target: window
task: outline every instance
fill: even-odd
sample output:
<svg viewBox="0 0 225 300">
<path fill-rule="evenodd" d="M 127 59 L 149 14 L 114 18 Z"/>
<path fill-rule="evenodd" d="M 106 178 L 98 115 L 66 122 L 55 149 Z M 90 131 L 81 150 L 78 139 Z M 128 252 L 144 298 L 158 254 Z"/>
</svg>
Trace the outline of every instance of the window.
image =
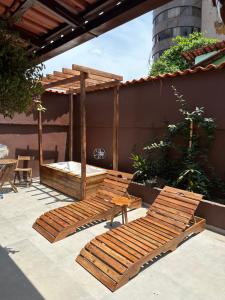
<svg viewBox="0 0 225 300">
<path fill-rule="evenodd" d="M 169 28 L 155 35 L 153 39 L 153 43 L 154 45 L 159 42 L 166 39 L 170 39 L 174 38 L 179 35 L 187 37 L 185 36 L 187 36 L 192 33 L 197 31 L 198 33 L 200 30 L 201 29 L 196 27 L 190 26 L 181 26 L 183 27 L 179 27 Z"/>
<path fill-rule="evenodd" d="M 168 10 L 168 18 L 174 18 L 179 16 L 180 14 L 180 7 L 176 7 Z"/>
<path fill-rule="evenodd" d="M 182 6 L 180 7 L 175 7 L 162 12 L 154 18 L 153 22 L 155 26 L 156 25 L 161 22 L 168 19 L 175 18 L 179 16 L 188 16 L 201 17 L 201 8 L 196 7 L 192 6 Z"/>
</svg>

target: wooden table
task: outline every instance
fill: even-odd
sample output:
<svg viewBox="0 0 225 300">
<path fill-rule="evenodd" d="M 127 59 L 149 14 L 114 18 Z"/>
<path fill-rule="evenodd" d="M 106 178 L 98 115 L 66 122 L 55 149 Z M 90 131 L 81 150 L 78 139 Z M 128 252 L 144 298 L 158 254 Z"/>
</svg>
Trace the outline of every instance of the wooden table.
<svg viewBox="0 0 225 300">
<path fill-rule="evenodd" d="M 119 197 L 115 197 L 111 200 L 111 204 L 112 203 L 116 206 L 120 206 L 121 208 L 122 218 L 122 222 L 123 224 L 127 224 L 128 223 L 127 210 L 127 206 L 128 208 L 131 203 L 131 200 L 129 198 L 125 197 L 117 196 Z M 113 220 L 115 216 L 115 213 L 113 213 L 111 217 L 111 226 L 113 221 Z"/>
<path fill-rule="evenodd" d="M 9 183 L 11 186 L 14 192 L 18 192 L 17 188 L 16 187 L 13 183 L 14 171 L 17 161 L 16 159 L 0 159 L 0 166 L 2 167 L 0 171 L 0 189 L 1 193 L 3 191 L 2 188 L 5 183 Z"/>
</svg>

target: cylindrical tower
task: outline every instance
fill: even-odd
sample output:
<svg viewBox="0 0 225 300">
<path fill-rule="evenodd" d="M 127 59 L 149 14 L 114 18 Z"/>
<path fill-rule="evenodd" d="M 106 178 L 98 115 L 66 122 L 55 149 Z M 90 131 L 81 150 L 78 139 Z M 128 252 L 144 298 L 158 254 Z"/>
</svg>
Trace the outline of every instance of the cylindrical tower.
<svg viewBox="0 0 225 300">
<path fill-rule="evenodd" d="M 162 53 L 172 45 L 172 38 L 173 38 L 179 35 L 183 36 L 187 36 L 191 33 L 195 31 L 201 31 L 201 12 L 202 0 L 174 0 L 153 11 L 153 41 L 152 56 L 154 60 L 159 58 Z"/>
</svg>

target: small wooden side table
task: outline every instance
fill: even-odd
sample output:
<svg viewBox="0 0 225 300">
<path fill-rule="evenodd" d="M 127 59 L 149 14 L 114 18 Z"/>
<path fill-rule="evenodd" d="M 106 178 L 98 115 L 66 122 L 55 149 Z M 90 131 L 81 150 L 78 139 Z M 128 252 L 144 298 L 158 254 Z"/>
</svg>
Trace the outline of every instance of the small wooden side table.
<svg viewBox="0 0 225 300">
<path fill-rule="evenodd" d="M 13 159 L 0 159 L 0 165 L 3 165 L 3 168 L 1 169 L 0 182 L 0 191 L 2 191 L 2 188 L 5 183 L 8 182 L 11 186 L 14 192 L 17 192 L 17 188 L 16 187 L 13 183 L 14 170 L 17 162 L 17 160 Z"/>
<path fill-rule="evenodd" d="M 122 218 L 122 222 L 123 224 L 127 224 L 128 223 L 127 210 L 127 206 L 128 208 L 131 203 L 131 201 L 130 199 L 126 197 L 118 196 L 119 197 L 115 197 L 110 201 L 116 206 L 120 206 L 121 208 Z M 112 225 L 114 217 L 115 217 L 115 213 L 113 213 L 111 217 L 111 225 Z"/>
</svg>

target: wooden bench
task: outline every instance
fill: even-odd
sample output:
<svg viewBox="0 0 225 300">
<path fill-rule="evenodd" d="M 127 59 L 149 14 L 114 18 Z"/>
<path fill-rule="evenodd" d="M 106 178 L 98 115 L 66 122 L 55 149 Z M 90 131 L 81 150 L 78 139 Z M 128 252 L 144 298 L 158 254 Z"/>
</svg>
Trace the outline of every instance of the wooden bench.
<svg viewBox="0 0 225 300">
<path fill-rule="evenodd" d="M 48 211 L 39 217 L 33 225 L 33 228 L 36 230 L 48 240 L 52 243 L 60 240 L 75 232 L 80 227 L 84 225 L 90 224 L 95 221 L 111 219 L 112 213 L 120 213 L 121 209 L 117 206 L 117 211 L 115 212 L 114 204 L 111 203 L 112 198 L 116 196 L 125 196 L 130 198 L 131 202 L 131 208 L 137 208 L 141 206 L 141 199 L 128 194 L 127 189 L 132 179 L 133 175 L 117 171 L 109 170 L 103 182 L 100 186 L 96 193 L 93 194 L 81 201 Z"/>
<path fill-rule="evenodd" d="M 166 186 L 157 197 L 145 217 L 139 218 L 127 224 L 114 229 L 94 238 L 82 249 L 76 261 L 112 291 L 114 291 L 128 282 L 129 279 L 137 275 L 143 265 L 166 252 L 175 250 L 178 245 L 188 236 L 203 231 L 205 224 L 205 220 L 193 216 L 198 205 L 202 199 L 202 195 L 197 194 Z"/>
</svg>

